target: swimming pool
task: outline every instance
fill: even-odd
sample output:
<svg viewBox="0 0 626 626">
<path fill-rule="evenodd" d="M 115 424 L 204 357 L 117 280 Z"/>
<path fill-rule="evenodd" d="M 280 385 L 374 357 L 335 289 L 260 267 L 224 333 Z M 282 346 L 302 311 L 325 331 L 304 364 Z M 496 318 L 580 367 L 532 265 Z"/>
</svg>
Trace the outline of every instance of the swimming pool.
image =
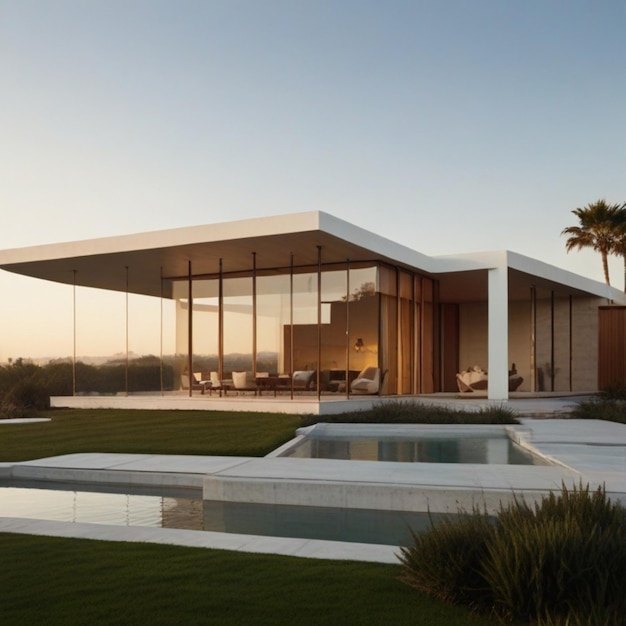
<svg viewBox="0 0 626 626">
<path fill-rule="evenodd" d="M 412 544 L 411 530 L 419 534 L 447 515 L 418 512 L 373 510 L 308 506 L 258 504 L 203 500 L 200 492 L 178 495 L 166 489 L 166 495 L 116 492 L 73 490 L 61 485 L 48 484 L 42 487 L 6 485 L 0 487 L 0 516 L 63 522 L 152 527 L 279 537 L 287 537 L 400 546 Z"/>
<path fill-rule="evenodd" d="M 408 425 L 392 428 L 379 424 L 317 424 L 297 431 L 297 437 L 270 455 L 285 457 L 419 463 L 499 464 L 510 465 L 549 465 L 548 461 L 527 449 L 523 448 L 511 439 L 507 426 L 480 425 L 471 427 L 452 425 Z"/>
</svg>

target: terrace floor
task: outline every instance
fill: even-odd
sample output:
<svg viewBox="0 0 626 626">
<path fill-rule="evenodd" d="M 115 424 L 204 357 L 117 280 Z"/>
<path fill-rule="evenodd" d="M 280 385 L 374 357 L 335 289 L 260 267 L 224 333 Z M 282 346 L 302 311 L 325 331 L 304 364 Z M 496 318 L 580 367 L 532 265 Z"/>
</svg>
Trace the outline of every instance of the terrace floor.
<svg viewBox="0 0 626 626">
<path fill-rule="evenodd" d="M 227 396 L 201 394 L 197 392 L 190 396 L 185 392 L 168 392 L 162 395 L 151 393 L 124 395 L 84 395 L 51 397 L 51 406 L 57 408 L 108 409 L 216 410 L 237 411 L 274 412 L 294 414 L 331 415 L 370 409 L 373 405 L 390 402 L 411 402 L 440 405 L 453 408 L 478 409 L 491 406 L 505 406 L 520 415 L 538 416 L 568 413 L 581 401 L 591 396 L 593 392 L 515 392 L 505 401 L 487 399 L 486 392 L 466 393 L 440 393 L 409 396 L 352 395 L 348 397 L 338 394 L 323 395 L 318 399 L 317 394 L 301 392 L 294 395 L 293 399 L 287 394 L 257 396 L 244 392 L 237 396 L 232 392 Z"/>
</svg>

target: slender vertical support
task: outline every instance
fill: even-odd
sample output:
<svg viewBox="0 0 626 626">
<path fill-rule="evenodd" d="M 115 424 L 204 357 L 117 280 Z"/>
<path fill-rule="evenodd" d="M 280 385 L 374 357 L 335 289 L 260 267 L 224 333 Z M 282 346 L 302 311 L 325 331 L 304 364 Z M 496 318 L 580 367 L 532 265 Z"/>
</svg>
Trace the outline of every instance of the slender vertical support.
<svg viewBox="0 0 626 626">
<path fill-rule="evenodd" d="M 73 347 L 72 370 L 72 395 L 75 396 L 76 394 L 76 275 L 77 271 L 73 269 Z"/>
<path fill-rule="evenodd" d="M 350 307 L 350 261 L 348 258 L 346 261 L 346 331 L 345 335 L 346 339 L 346 344 L 345 348 L 346 352 L 345 361 L 345 389 L 347 400 L 350 396 L 350 383 L 349 379 L 350 365 L 350 313 L 349 315 Z"/>
<path fill-rule="evenodd" d="M 570 293 L 569 300 L 569 366 L 569 392 L 573 391 L 573 324 L 573 297 Z"/>
<path fill-rule="evenodd" d="M 395 384 L 396 393 L 401 394 L 406 392 L 402 387 L 402 378 L 401 374 L 402 368 L 402 356 L 404 347 L 401 343 L 401 331 L 402 327 L 401 318 L 400 278 L 400 273 L 398 268 L 396 266 L 395 271 L 396 308 L 396 323 L 395 344 L 396 364 L 395 368 L 396 372 L 396 386 Z M 382 384 L 379 388 L 378 394 L 381 395 L 382 389 Z M 381 383 L 383 370 L 381 368 Z"/>
<path fill-rule="evenodd" d="M 293 401 L 294 395 L 294 383 L 293 379 L 294 365 L 294 357 L 295 353 L 294 348 L 294 296 L 293 292 L 294 280 L 293 272 L 294 268 L 294 256 L 291 252 L 290 263 L 290 397 Z"/>
<path fill-rule="evenodd" d="M 192 275 L 192 264 L 190 259 L 188 262 L 188 367 L 187 365 L 189 384 L 188 396 L 192 397 L 193 377 L 193 301 L 192 282 L 193 284 Z"/>
<path fill-rule="evenodd" d="M 551 291 L 550 312 L 550 369 L 551 391 L 555 390 L 555 315 L 555 295 L 554 291 Z"/>
<path fill-rule="evenodd" d="M 224 374 L 224 304 L 223 281 L 223 261 L 220 257 L 219 262 L 218 291 L 218 378 L 222 381 Z"/>
<path fill-rule="evenodd" d="M 417 393 L 421 394 L 423 390 L 424 354 L 424 279 L 421 275 L 419 278 L 420 298 L 420 307 L 419 318 L 417 321 L 418 326 L 417 330 L 418 334 L 419 350 L 418 356 L 419 370 L 417 378 Z"/>
<path fill-rule="evenodd" d="M 257 279 L 256 256 L 256 252 L 252 252 L 253 260 L 252 292 L 252 304 L 253 313 L 252 344 L 253 342 L 252 351 L 252 369 L 255 380 L 257 373 Z"/>
<path fill-rule="evenodd" d="M 508 400 L 508 271 L 507 264 L 505 263 L 488 271 L 488 370 L 489 374 L 488 391 L 488 399 L 493 400 Z"/>
<path fill-rule="evenodd" d="M 531 326 L 530 331 L 530 370 L 531 392 L 537 392 L 537 377 L 536 354 L 537 350 L 536 339 L 537 309 L 536 302 L 536 288 L 532 285 L 530 292 L 531 304 L 530 317 Z"/>
<path fill-rule="evenodd" d="M 377 358 L 377 366 L 381 373 L 381 381 L 384 370 L 384 363 L 388 358 L 388 346 L 384 343 L 383 310 L 383 295 L 379 291 L 378 296 L 378 311 L 377 316 L 378 320 L 377 331 L 377 340 L 379 348 Z M 380 266 L 377 266 L 377 284 L 380 285 Z"/>
<path fill-rule="evenodd" d="M 317 327 L 317 356 L 316 379 L 317 397 L 319 402 L 321 398 L 321 377 L 320 370 L 321 366 L 322 344 L 322 247 L 318 245 L 317 248 Z"/>
<path fill-rule="evenodd" d="M 410 353 L 409 357 L 410 365 L 410 387 L 409 394 L 416 394 L 415 376 L 416 348 L 415 326 L 416 308 L 415 286 L 416 276 L 411 273 L 411 296 L 410 319 Z"/>
<path fill-rule="evenodd" d="M 163 351 L 163 310 L 164 290 L 163 269 L 161 265 L 160 272 L 160 355 L 159 359 L 160 367 L 160 385 L 161 395 L 164 396 L 164 374 Z"/>
<path fill-rule="evenodd" d="M 125 362 L 125 395 L 129 396 L 129 267 L 125 265 L 125 280 L 126 284 L 125 303 L 125 351 L 126 355 Z"/>
<path fill-rule="evenodd" d="M 437 378 L 434 382 L 434 389 L 437 391 L 442 391 L 444 377 L 443 376 L 443 344 L 444 340 L 443 335 L 443 312 L 440 303 L 440 283 L 438 279 L 433 282 L 433 331 L 434 333 L 433 348 L 434 355 L 433 356 L 434 364 L 433 371 L 437 373 Z"/>
</svg>

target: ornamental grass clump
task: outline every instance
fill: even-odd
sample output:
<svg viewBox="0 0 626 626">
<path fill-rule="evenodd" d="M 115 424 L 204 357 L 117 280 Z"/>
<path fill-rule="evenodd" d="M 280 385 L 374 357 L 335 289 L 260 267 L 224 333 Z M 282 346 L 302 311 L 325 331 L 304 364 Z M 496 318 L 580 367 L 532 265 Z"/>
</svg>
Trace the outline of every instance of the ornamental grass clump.
<svg viewBox="0 0 626 626">
<path fill-rule="evenodd" d="M 407 584 L 440 600 L 456 604 L 463 604 L 475 607 L 482 603 L 492 603 L 487 583 L 481 571 L 481 565 L 486 557 L 488 544 L 493 538 L 493 522 L 485 512 L 475 509 L 471 514 L 460 510 L 457 515 L 446 518 L 436 524 L 431 521 L 430 531 L 420 534 L 412 533 L 414 544 L 411 548 L 401 548 L 400 562 L 404 565 L 401 580 Z"/>
<path fill-rule="evenodd" d="M 610 501 L 602 487 L 594 492 L 581 485 L 570 490 L 563 484 L 560 494 L 550 494 L 532 507 L 519 500 L 500 511 L 496 532 L 489 544 L 482 571 L 492 590 L 497 611 L 519 619 L 537 620 L 541 623 L 596 624 L 621 624 L 626 611 L 626 512 L 623 507 Z"/>
<path fill-rule="evenodd" d="M 393 401 L 375 403 L 370 409 L 357 412 L 347 413 L 324 417 L 324 421 L 347 423 L 402 423 L 425 424 L 513 424 L 518 423 L 510 409 L 498 406 L 482 407 L 472 410 L 454 408 L 438 405 L 425 404 L 408 401 L 397 400 Z"/>
<path fill-rule="evenodd" d="M 464 604 L 480 611 L 488 611 L 502 621 L 513 620 L 548 625 L 625 624 L 626 606 L 626 510 L 620 504 L 611 502 L 602 486 L 594 492 L 581 485 L 570 489 L 563 485 L 560 493 L 551 494 L 532 506 L 520 499 L 501 509 L 494 524 L 485 523 L 484 513 L 473 512 L 474 523 L 463 517 L 449 521 L 446 528 L 435 527 L 415 540 L 414 547 L 402 549 L 401 560 L 404 567 L 402 579 L 409 584 L 447 601 Z M 484 534 L 477 534 L 477 528 L 483 528 Z"/>
<path fill-rule="evenodd" d="M 571 412 L 571 417 L 581 419 L 591 419 L 602 420 L 620 423 L 626 423 L 626 400 L 621 399 L 614 397 L 602 396 L 586 401 L 580 402 L 576 408 Z"/>
</svg>

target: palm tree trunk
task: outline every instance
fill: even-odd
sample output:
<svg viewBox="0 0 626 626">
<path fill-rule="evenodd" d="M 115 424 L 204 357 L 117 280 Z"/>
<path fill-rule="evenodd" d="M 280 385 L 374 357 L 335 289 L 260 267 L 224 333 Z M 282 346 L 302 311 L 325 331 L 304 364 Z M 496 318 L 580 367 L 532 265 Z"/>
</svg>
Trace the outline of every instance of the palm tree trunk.
<svg viewBox="0 0 626 626">
<path fill-rule="evenodd" d="M 624 293 L 626 293 L 626 254 L 625 252 L 623 256 L 624 262 Z"/>
<path fill-rule="evenodd" d="M 602 252 L 602 263 L 604 275 L 605 280 L 606 284 L 610 286 L 609 272 L 608 261 L 608 257 L 607 253 Z"/>
</svg>

